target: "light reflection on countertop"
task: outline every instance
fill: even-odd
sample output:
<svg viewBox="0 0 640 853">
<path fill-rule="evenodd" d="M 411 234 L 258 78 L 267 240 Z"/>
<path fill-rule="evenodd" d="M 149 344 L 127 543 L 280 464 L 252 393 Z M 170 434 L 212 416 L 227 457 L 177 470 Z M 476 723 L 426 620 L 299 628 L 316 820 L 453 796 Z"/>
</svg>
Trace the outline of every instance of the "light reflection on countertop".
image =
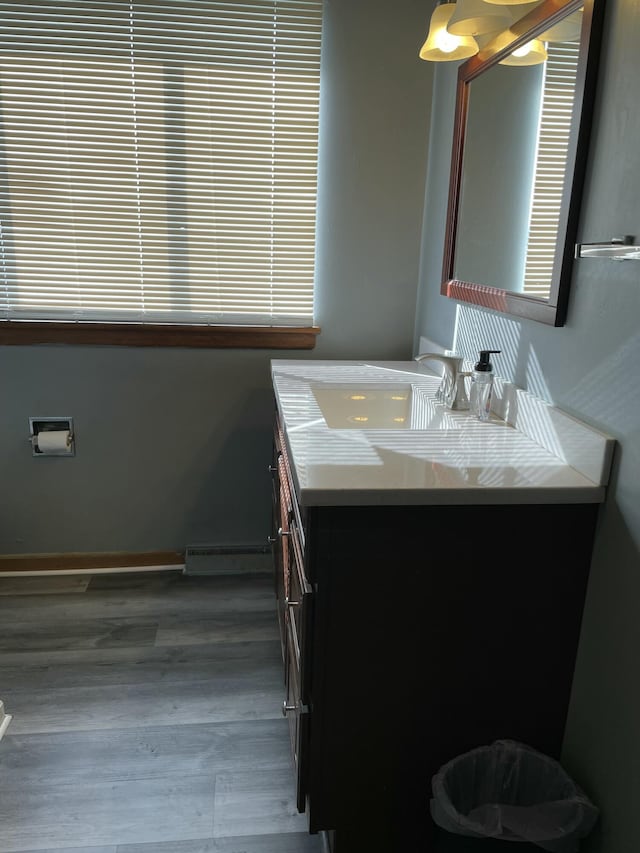
<svg viewBox="0 0 640 853">
<path fill-rule="evenodd" d="M 480 423 L 467 412 L 455 412 L 434 401 L 440 378 L 412 362 L 372 363 L 273 360 L 272 372 L 277 404 L 285 425 L 288 449 L 292 460 L 299 500 L 304 505 L 524 503 L 595 503 L 604 499 L 604 486 L 595 483 L 519 430 L 493 416 L 488 423 Z"/>
<path fill-rule="evenodd" d="M 326 425 L 332 429 L 436 430 L 457 428 L 463 419 L 454 417 L 455 413 L 436 403 L 431 385 L 417 378 L 410 383 L 385 382 L 377 383 L 360 383 L 352 381 L 346 383 L 312 382 L 309 386 Z"/>
</svg>

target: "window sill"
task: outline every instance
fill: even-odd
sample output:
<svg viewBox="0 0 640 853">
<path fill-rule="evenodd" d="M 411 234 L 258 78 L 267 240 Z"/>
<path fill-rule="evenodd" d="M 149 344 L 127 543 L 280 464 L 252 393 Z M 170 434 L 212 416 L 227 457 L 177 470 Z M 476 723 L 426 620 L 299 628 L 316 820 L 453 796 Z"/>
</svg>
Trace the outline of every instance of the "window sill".
<svg viewBox="0 0 640 853">
<path fill-rule="evenodd" d="M 0 345 L 61 344 L 84 345 L 170 347 L 290 349 L 314 349 L 320 327 L 217 326 L 144 324 L 107 324 L 83 322 L 37 322 L 7 321 L 0 323 Z"/>
</svg>

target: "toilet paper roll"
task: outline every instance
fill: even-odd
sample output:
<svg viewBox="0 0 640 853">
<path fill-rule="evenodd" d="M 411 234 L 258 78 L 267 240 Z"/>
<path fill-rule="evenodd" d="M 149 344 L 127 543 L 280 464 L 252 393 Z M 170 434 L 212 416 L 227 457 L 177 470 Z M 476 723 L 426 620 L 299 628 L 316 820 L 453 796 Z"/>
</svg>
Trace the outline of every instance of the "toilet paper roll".
<svg viewBox="0 0 640 853">
<path fill-rule="evenodd" d="M 37 434 L 37 447 L 42 453 L 53 452 L 70 452 L 70 430 L 55 430 L 53 431 L 43 431 Z"/>
</svg>

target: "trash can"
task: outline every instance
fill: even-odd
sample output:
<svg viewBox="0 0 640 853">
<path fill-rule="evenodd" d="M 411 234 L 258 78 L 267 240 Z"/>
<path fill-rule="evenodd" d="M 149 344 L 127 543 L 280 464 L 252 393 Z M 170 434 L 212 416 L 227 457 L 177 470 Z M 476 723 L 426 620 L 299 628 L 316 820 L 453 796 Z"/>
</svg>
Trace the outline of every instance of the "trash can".
<svg viewBox="0 0 640 853">
<path fill-rule="evenodd" d="M 436 850 L 440 853 L 468 852 L 473 853 L 506 853 L 512 848 L 523 853 L 542 849 L 556 853 L 576 853 L 580 840 L 590 832 L 598 817 L 598 810 L 572 780 L 558 762 L 524 744 L 509 740 L 499 740 L 490 745 L 477 748 L 452 759 L 432 777 L 431 815 L 438 828 Z"/>
</svg>

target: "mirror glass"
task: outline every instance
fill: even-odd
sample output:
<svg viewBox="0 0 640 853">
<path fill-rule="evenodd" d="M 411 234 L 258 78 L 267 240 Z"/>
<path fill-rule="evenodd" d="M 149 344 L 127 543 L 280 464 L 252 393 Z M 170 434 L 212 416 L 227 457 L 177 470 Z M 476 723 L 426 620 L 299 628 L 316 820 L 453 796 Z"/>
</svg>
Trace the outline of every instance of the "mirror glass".
<svg viewBox="0 0 640 853">
<path fill-rule="evenodd" d="M 587 80 L 593 90 L 593 3 L 566 2 L 558 13 L 558 3 L 543 2 L 461 67 L 459 76 L 445 256 L 443 293 L 454 298 L 557 325 L 564 323 L 588 133 Z M 544 63 L 517 66 L 508 64 L 511 50 L 527 44 L 535 35 L 545 39 L 547 57 Z"/>
</svg>

